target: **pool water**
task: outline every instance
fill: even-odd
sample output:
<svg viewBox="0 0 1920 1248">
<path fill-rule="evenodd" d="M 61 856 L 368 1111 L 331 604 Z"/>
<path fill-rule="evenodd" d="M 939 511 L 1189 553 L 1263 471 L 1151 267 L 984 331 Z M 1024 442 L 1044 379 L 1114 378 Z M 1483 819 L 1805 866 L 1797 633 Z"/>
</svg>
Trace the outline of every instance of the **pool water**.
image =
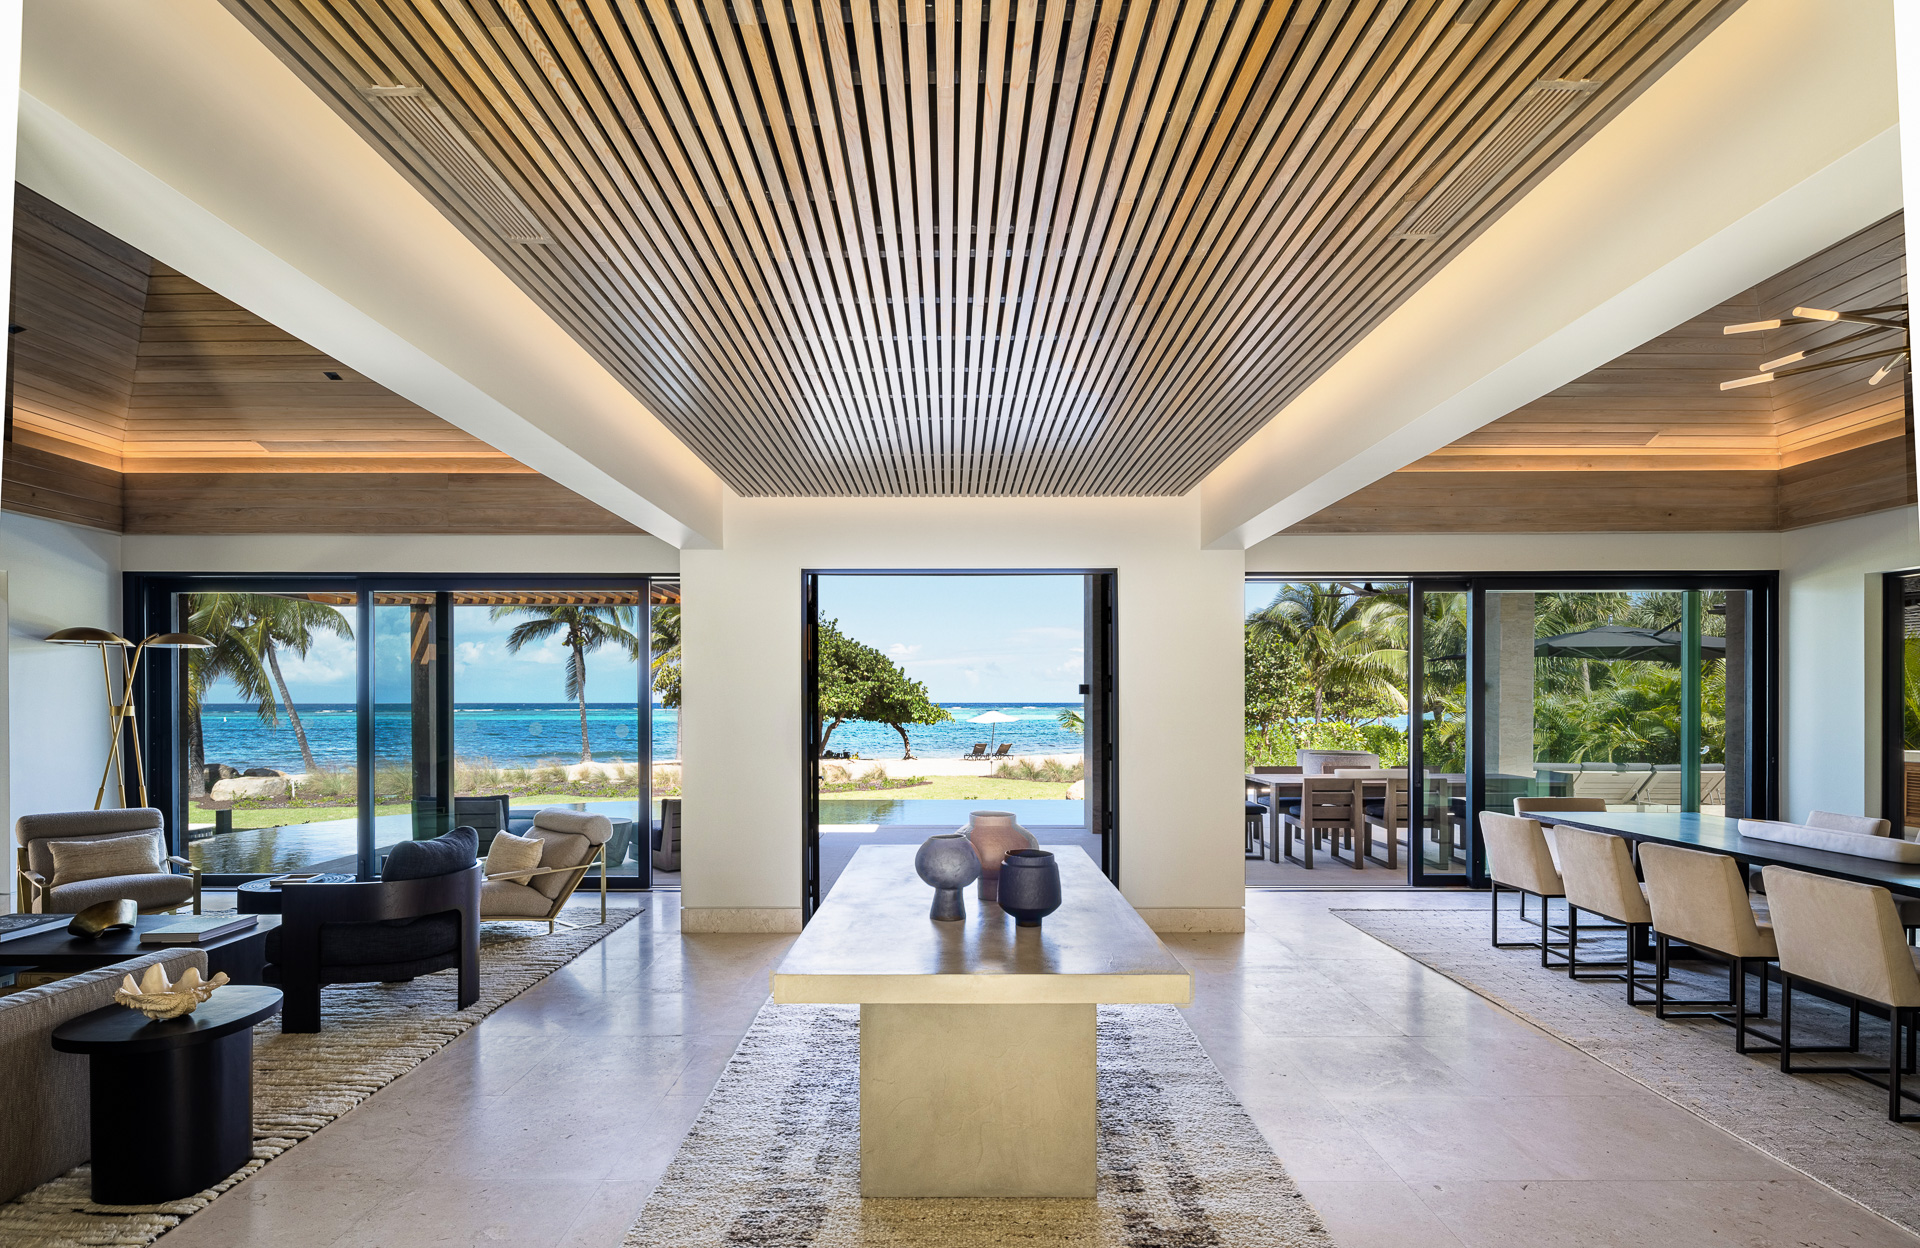
<svg viewBox="0 0 1920 1248">
<path fill-rule="evenodd" d="M 1086 821 L 1084 800 L 959 800 L 949 799 L 859 800 L 823 798 L 820 803 L 821 825 L 898 825 L 957 826 L 967 823 L 973 810 L 991 810 L 1012 812 L 1018 822 L 1027 827 L 1083 827 Z"/>
</svg>

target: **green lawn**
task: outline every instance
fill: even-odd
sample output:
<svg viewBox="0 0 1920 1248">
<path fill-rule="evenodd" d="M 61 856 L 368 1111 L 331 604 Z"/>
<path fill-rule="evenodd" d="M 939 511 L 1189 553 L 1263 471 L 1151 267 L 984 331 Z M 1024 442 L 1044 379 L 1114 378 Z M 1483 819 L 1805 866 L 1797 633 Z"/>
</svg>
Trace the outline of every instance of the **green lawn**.
<svg viewBox="0 0 1920 1248">
<path fill-rule="evenodd" d="M 930 776 L 927 784 L 881 790 L 857 790 L 822 794 L 836 801 L 967 800 L 1057 800 L 1065 798 L 1069 785 L 1064 783 L 1046 783 L 990 777 Z"/>
<path fill-rule="evenodd" d="M 236 830 L 286 826 L 316 822 L 351 819 L 357 815 L 354 806 L 270 806 L 234 809 L 232 825 Z M 619 797 L 588 799 L 566 793 L 514 796 L 511 803 L 515 808 L 564 805 L 583 800 L 619 800 Z M 209 826 L 215 823 L 215 812 L 194 805 L 189 810 L 192 826 Z M 376 805 L 376 815 L 406 814 L 410 807 L 405 802 Z"/>
</svg>

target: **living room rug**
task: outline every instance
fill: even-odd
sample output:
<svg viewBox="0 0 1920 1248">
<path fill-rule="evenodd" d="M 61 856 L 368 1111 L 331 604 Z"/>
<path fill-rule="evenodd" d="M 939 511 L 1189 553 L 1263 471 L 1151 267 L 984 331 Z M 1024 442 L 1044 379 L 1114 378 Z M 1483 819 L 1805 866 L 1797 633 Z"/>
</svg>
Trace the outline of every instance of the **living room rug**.
<svg viewBox="0 0 1920 1248">
<path fill-rule="evenodd" d="M 1885 1091 L 1846 1075 L 1781 1075 L 1776 1053 L 1740 1055 L 1734 1051 L 1731 1027 L 1707 1020 L 1658 1020 L 1649 1007 L 1629 1007 L 1621 981 L 1570 980 L 1564 972 L 1540 968 L 1538 951 L 1492 949 L 1486 909 L 1336 909 L 1332 913 L 1728 1132 L 1907 1229 L 1920 1233 L 1920 1129 L 1887 1120 Z M 1845 1042 L 1846 1011 L 1803 992 L 1794 993 L 1795 1045 Z M 1725 999 L 1728 972 L 1718 963 L 1701 970 L 1677 962 L 1672 992 L 1696 998 Z M 1888 1024 L 1863 1015 L 1860 1058 L 1842 1054 L 1810 1055 L 1808 1063 L 1884 1064 Z M 1582 960 L 1621 956 L 1622 938 L 1593 933 L 1582 923 Z M 1503 906 L 1502 939 L 1523 939 L 1521 927 Z M 1768 1037 L 1777 1029 L 1777 981 L 1771 1018 L 1759 1022 Z M 1750 1008 L 1759 1000 L 1758 976 L 1749 975 Z"/>
<path fill-rule="evenodd" d="M 859 1193 L 858 1006 L 769 1005 L 758 1014 L 659 1185 L 626 1237 L 627 1248 L 691 1248 L 695 1245 L 776 1245 L 780 1248 L 978 1248 L 1021 1244 L 1096 1248 L 1331 1248 L 1331 1237 L 1213 1065 L 1179 1011 L 1170 1005 L 1102 1006 L 1098 1013 L 1098 1181 L 1096 1198 L 1043 1200 L 863 1199 Z"/>
<path fill-rule="evenodd" d="M 504 1004 L 644 912 L 644 907 L 611 911 L 605 924 L 597 923 L 597 903 L 564 910 L 564 917 L 583 926 L 551 934 L 533 923 L 488 923 L 481 926 L 481 998 L 468 1009 L 448 1013 L 455 989 L 455 971 L 444 971 L 403 984 L 328 988 L 323 995 L 323 1030 L 313 1034 L 284 1035 L 275 1019 L 256 1027 L 254 1070 L 254 1158 L 217 1186 L 181 1200 L 157 1206 L 100 1206 L 89 1199 L 90 1167 L 82 1166 L 0 1206 L 0 1244 L 10 1248 L 142 1248 L 283 1153 L 414 1068 Z"/>
</svg>

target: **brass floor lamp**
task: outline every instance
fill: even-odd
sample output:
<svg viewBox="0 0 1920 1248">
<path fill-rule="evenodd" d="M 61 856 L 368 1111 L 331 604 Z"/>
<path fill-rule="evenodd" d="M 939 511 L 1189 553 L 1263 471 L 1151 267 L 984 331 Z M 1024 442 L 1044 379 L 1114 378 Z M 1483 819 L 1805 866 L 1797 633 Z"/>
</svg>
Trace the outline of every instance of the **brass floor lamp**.
<svg viewBox="0 0 1920 1248">
<path fill-rule="evenodd" d="M 135 643 L 105 629 L 84 626 L 59 630 L 44 639 L 52 644 L 96 646 L 100 652 L 109 714 L 113 725 L 106 762 L 93 809 L 101 809 L 110 776 L 116 781 L 119 804 L 124 807 L 127 800 L 125 777 L 119 762 L 119 743 L 123 727 L 131 739 L 135 758 L 135 774 L 141 806 L 149 805 L 139 731 L 132 701 L 135 680 L 145 649 L 208 649 L 214 644 L 206 638 L 187 633 L 157 633 Z M 116 691 L 108 657 L 110 648 L 122 654 L 125 671 L 122 686 Z"/>
</svg>

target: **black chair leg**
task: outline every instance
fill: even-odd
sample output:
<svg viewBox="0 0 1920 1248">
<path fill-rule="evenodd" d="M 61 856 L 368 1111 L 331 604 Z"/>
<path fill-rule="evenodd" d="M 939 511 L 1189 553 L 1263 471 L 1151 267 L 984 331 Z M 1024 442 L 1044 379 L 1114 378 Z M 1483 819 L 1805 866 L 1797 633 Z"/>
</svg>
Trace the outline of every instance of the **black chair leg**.
<svg viewBox="0 0 1920 1248">
<path fill-rule="evenodd" d="M 1791 977 L 1783 969 L 1781 975 L 1781 1010 L 1779 1020 L 1780 1034 L 1779 1055 L 1781 1073 L 1792 1074 L 1791 1057 L 1792 1053 L 1791 1036 Z"/>
<path fill-rule="evenodd" d="M 1889 1118 L 1895 1122 L 1902 1121 L 1902 1078 L 1904 1065 L 1902 1047 L 1902 1019 L 1906 1011 L 1897 1007 L 1889 1007 L 1890 1039 L 1888 1072 Z"/>
</svg>

